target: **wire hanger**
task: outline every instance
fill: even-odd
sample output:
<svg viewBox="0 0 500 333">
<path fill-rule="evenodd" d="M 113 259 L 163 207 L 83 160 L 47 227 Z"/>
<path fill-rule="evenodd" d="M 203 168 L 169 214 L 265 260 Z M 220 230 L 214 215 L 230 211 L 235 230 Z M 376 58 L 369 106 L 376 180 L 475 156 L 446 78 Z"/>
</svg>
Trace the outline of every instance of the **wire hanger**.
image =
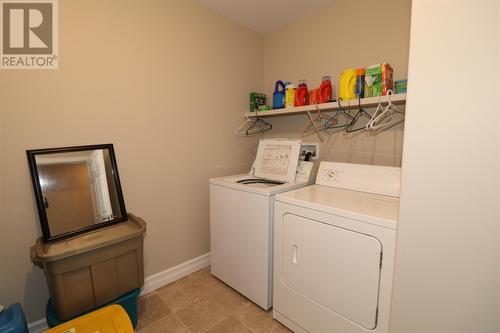
<svg viewBox="0 0 500 333">
<path fill-rule="evenodd" d="M 259 118 L 256 113 L 255 119 L 250 119 L 245 115 L 246 120 L 234 131 L 234 134 L 238 136 L 249 136 L 268 131 L 272 129 L 272 124 L 271 124 Z"/>
<path fill-rule="evenodd" d="M 329 117 L 322 113 L 317 103 L 315 105 L 317 113 L 316 117 L 312 116 L 312 115 L 308 109 L 306 112 L 309 118 L 309 120 L 301 129 L 301 137 L 309 136 L 310 135 L 314 133 L 316 133 L 318 136 L 321 142 L 323 142 L 323 138 L 319 132 L 324 130 L 324 126 L 320 125 L 322 121 L 326 120 L 330 120 L 330 117 Z"/>
<path fill-rule="evenodd" d="M 362 97 L 358 96 L 358 103 L 359 109 L 358 111 L 353 118 L 353 119 L 349 125 L 345 128 L 346 133 L 351 133 L 366 130 L 366 125 L 364 125 L 358 128 L 353 128 L 355 124 L 359 121 L 359 118 L 363 116 L 369 120 L 372 118 L 370 114 L 364 110 L 361 106 L 361 98 Z"/>
<path fill-rule="evenodd" d="M 246 130 L 253 122 L 253 120 L 249 119 L 248 116 L 245 115 L 245 121 L 241 124 L 234 130 L 234 134 L 238 136 L 245 136 Z"/>
<path fill-rule="evenodd" d="M 245 132 L 246 136 L 250 136 L 256 134 L 268 131 L 272 129 L 272 124 L 269 123 L 256 116 L 256 118 L 252 125 L 248 128 L 247 128 Z"/>
<path fill-rule="evenodd" d="M 338 110 L 335 113 L 324 125 L 325 130 L 329 131 L 329 134 L 332 134 L 336 132 L 346 128 L 353 120 L 353 116 L 349 113 L 341 106 L 340 101 L 344 101 L 343 100 L 340 96 L 337 101 L 338 106 Z M 342 115 L 344 119 L 345 117 L 345 122 L 340 122 L 340 118 Z"/>
</svg>

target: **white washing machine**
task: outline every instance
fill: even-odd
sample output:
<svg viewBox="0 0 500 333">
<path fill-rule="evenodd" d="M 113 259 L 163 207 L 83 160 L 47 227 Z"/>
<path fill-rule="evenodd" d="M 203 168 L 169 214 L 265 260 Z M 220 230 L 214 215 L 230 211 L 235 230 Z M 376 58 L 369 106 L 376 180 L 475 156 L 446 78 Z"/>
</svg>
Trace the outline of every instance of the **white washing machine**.
<svg viewBox="0 0 500 333">
<path fill-rule="evenodd" d="M 274 243 L 274 295 L 273 316 L 295 332 L 333 333 L 338 332 L 370 332 L 377 333 L 388 332 L 396 235 L 399 205 L 400 168 L 326 162 L 321 162 L 316 180 L 316 184 L 277 195 L 275 200 L 274 219 L 275 232 Z"/>
<path fill-rule="evenodd" d="M 210 227 L 211 249 L 211 273 L 264 309 L 269 309 L 272 305 L 272 291 L 273 205 L 275 194 L 311 184 L 312 162 L 298 162 L 301 142 L 297 140 L 263 139 L 259 144 L 259 148 L 252 172 L 248 174 L 210 179 Z"/>
</svg>

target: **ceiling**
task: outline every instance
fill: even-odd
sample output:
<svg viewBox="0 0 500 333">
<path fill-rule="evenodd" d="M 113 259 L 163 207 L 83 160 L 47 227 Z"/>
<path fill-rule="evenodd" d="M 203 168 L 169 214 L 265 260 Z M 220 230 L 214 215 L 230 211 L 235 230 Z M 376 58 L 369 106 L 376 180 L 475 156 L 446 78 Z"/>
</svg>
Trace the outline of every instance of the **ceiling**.
<svg viewBox="0 0 500 333">
<path fill-rule="evenodd" d="M 263 34 L 272 32 L 284 26 L 289 23 L 302 17 L 309 13 L 334 2 L 334 0 L 192 0 L 195 2 L 216 12 L 225 17 L 252 29 Z"/>
</svg>

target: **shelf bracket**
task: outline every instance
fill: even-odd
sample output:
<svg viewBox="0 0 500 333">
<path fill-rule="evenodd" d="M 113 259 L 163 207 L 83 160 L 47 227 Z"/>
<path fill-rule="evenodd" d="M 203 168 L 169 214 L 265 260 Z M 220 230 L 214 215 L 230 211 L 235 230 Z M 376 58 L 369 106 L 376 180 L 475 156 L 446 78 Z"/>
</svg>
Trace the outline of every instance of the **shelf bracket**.
<svg viewBox="0 0 500 333">
<path fill-rule="evenodd" d="M 315 131 L 319 138 L 321 142 L 324 142 L 322 135 L 321 135 L 319 130 L 314 119 L 309 110 L 306 111 L 309 118 L 313 127 L 314 127 Z M 320 115 L 320 111 L 318 106 L 316 105 L 317 110 L 318 114 L 319 115 Z"/>
</svg>

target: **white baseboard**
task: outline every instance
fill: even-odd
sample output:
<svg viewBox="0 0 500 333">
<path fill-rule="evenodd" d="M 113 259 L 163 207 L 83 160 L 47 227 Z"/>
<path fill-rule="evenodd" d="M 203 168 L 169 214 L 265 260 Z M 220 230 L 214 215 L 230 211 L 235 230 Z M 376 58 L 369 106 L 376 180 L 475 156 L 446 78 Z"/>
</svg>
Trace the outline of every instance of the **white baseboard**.
<svg viewBox="0 0 500 333">
<path fill-rule="evenodd" d="M 45 318 L 43 318 L 41 319 L 36 321 L 28 324 L 28 329 L 30 333 L 38 333 L 42 332 L 47 329 L 48 329 L 48 326 Z"/>
<path fill-rule="evenodd" d="M 152 275 L 145 278 L 144 284 L 140 295 L 146 294 L 173 282 L 194 272 L 210 265 L 210 253 L 207 253 L 200 256 L 160 272 Z M 45 318 L 28 324 L 29 333 L 38 333 L 48 329 L 47 323 Z"/>
<path fill-rule="evenodd" d="M 206 267 L 210 265 L 210 253 L 207 253 L 200 256 L 185 262 L 173 267 L 152 275 L 146 278 L 144 285 L 141 291 L 141 295 L 143 295 L 153 291 L 175 281 L 192 273 L 196 271 Z"/>
</svg>

